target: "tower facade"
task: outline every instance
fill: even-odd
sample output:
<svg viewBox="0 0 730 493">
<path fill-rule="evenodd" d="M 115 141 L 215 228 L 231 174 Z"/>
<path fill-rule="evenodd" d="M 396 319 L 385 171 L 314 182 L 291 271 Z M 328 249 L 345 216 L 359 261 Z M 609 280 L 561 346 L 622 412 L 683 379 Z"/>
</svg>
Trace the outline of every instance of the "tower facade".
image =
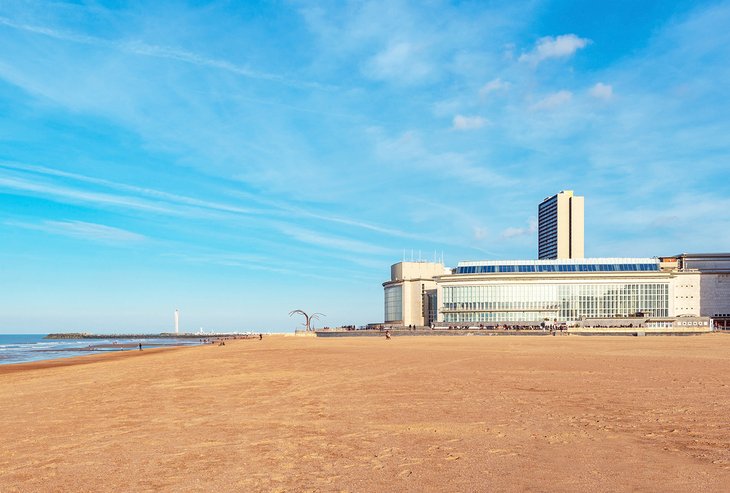
<svg viewBox="0 0 730 493">
<path fill-rule="evenodd" d="M 538 205 L 538 259 L 571 259 L 584 257 L 584 196 L 575 196 L 572 190 L 566 190 L 545 199 Z"/>
</svg>

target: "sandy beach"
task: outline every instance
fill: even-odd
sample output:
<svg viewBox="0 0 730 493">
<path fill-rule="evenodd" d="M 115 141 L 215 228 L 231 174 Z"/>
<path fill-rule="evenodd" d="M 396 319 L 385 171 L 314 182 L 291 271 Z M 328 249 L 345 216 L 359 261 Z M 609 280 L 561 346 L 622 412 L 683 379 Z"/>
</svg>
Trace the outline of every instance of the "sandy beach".
<svg viewBox="0 0 730 493">
<path fill-rule="evenodd" d="M 319 339 L 277 336 L 198 347 L 123 352 L 0 367 L 0 492 L 140 491 L 726 491 L 730 480 L 730 335 L 714 334 L 689 337 L 423 337 Z"/>
</svg>

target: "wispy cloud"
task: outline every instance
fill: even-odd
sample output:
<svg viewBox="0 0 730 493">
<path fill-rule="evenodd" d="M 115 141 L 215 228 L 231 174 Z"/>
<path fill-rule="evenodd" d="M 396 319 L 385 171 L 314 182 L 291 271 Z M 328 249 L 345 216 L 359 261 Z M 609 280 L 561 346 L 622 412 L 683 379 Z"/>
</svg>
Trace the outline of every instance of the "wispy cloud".
<svg viewBox="0 0 730 493">
<path fill-rule="evenodd" d="M 271 258 L 260 255 L 246 254 L 216 251 L 216 252 L 180 252 L 172 251 L 161 256 L 178 259 L 189 263 L 212 264 L 230 267 L 241 267 L 263 269 L 279 273 L 286 273 L 287 269 L 275 267 L 276 262 Z"/>
<path fill-rule="evenodd" d="M 6 178 L 0 177 L 0 186 L 10 190 L 24 192 L 40 196 L 49 197 L 63 201 L 79 202 L 105 206 L 122 207 L 146 211 L 178 215 L 180 212 L 165 205 L 144 200 L 133 197 L 87 191 L 59 185 L 29 181 L 22 179 L 10 177 Z"/>
<path fill-rule="evenodd" d="M 472 185 L 493 187 L 506 185 L 511 181 L 500 174 L 485 163 L 477 163 L 466 154 L 453 152 L 433 152 L 426 145 L 418 132 L 414 131 L 407 131 L 394 138 L 389 138 L 376 131 L 376 154 L 378 158 L 386 162 L 396 163 L 417 169 L 427 170 L 431 173 L 451 177 Z"/>
<path fill-rule="evenodd" d="M 487 83 L 480 88 L 479 92 L 479 96 L 482 100 L 486 98 L 492 93 L 505 90 L 510 87 L 510 83 L 503 81 L 499 78 L 496 78 Z"/>
<path fill-rule="evenodd" d="M 374 254 L 382 255 L 392 253 L 391 249 L 386 248 L 358 240 L 340 237 L 324 234 L 318 232 L 295 227 L 286 226 L 281 229 L 283 233 L 292 238 L 305 243 L 329 249 L 339 250 L 351 253 Z"/>
<path fill-rule="evenodd" d="M 208 252 L 195 253 L 185 252 L 172 252 L 163 254 L 162 257 L 168 258 L 191 264 L 206 265 L 212 265 L 235 268 L 244 270 L 265 272 L 282 275 L 288 277 L 292 276 L 331 282 L 339 279 L 334 276 L 323 275 L 316 272 L 311 272 L 299 266 L 289 263 L 283 263 L 277 259 L 260 256 L 246 255 L 228 252 Z"/>
<path fill-rule="evenodd" d="M 25 171 L 46 176 L 69 178 L 75 181 L 89 184 L 100 185 L 104 187 L 146 196 L 152 198 L 169 202 L 225 212 L 241 214 L 259 214 L 265 211 L 242 207 L 218 202 L 202 200 L 145 187 L 139 187 L 116 181 L 116 182 L 95 177 L 73 173 L 47 167 L 14 162 L 0 161 L 0 168 L 4 168 Z"/>
<path fill-rule="evenodd" d="M 137 243 L 146 240 L 146 236 L 123 229 L 100 224 L 73 220 L 58 221 L 46 220 L 37 223 L 10 221 L 5 222 L 6 225 L 32 230 L 42 231 L 48 233 L 108 244 L 122 244 Z"/>
<path fill-rule="evenodd" d="M 555 37 L 549 36 L 540 38 L 532 51 L 523 54 L 519 57 L 519 61 L 537 64 L 545 60 L 553 58 L 567 58 L 573 55 L 577 51 L 585 47 L 590 43 L 590 39 L 581 38 L 574 34 L 566 34 Z"/>
<path fill-rule="evenodd" d="M 0 17 L 0 25 L 19 30 L 59 40 L 111 49 L 135 55 L 173 60 L 195 65 L 217 69 L 248 78 L 314 89 L 333 89 L 333 86 L 310 81 L 299 80 L 275 74 L 259 71 L 224 60 L 206 57 L 200 54 L 171 47 L 161 46 L 146 43 L 140 40 L 112 40 L 60 30 L 38 25 L 19 23 L 5 17 Z"/>
<path fill-rule="evenodd" d="M 238 190 L 231 191 L 230 195 L 239 196 L 247 202 L 259 204 L 259 208 L 243 207 L 235 203 L 212 201 L 171 193 L 148 187 L 141 187 L 47 167 L 14 162 L 0 161 L 0 169 L 4 168 L 28 173 L 26 178 L 7 176 L 0 176 L 0 186 L 12 191 L 40 195 L 62 201 L 74 203 L 85 203 L 105 207 L 125 208 L 178 216 L 205 217 L 224 223 L 232 221 L 231 216 L 236 216 L 286 219 L 291 218 L 305 218 L 340 225 L 350 226 L 357 229 L 392 237 L 421 241 L 427 240 L 426 236 L 357 219 L 311 210 L 299 204 L 291 204 L 284 200 L 272 200 L 256 195 L 243 193 Z M 64 178 L 82 184 L 89 184 L 132 194 L 127 195 L 105 192 L 92 192 L 82 188 L 30 179 L 35 176 Z M 210 213 L 220 213 L 217 217 Z"/>
<path fill-rule="evenodd" d="M 357 2 L 322 5 L 303 1 L 299 10 L 309 29 L 317 41 L 317 64 L 328 67 L 355 64 L 364 78 L 403 87 L 415 87 L 438 83 L 449 74 L 460 78 L 476 72 L 484 73 L 496 55 L 489 46 L 498 39 L 508 40 L 506 25 L 510 24 L 505 15 L 529 10 L 528 6 L 504 5 L 492 8 L 473 8 L 469 6 L 451 8 L 440 2 L 429 3 L 405 1 L 362 0 Z"/>
<path fill-rule="evenodd" d="M 560 91 L 556 92 L 549 95 L 540 100 L 532 106 L 532 109 L 537 110 L 548 110 L 556 108 L 562 106 L 571 101 L 572 97 L 572 92 L 565 90 Z"/>
</svg>

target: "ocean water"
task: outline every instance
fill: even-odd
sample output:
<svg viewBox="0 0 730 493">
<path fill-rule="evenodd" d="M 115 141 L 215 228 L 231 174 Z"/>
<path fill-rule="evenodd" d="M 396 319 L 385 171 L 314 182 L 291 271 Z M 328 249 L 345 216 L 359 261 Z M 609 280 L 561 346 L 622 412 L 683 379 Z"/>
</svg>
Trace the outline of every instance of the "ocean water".
<svg viewBox="0 0 730 493">
<path fill-rule="evenodd" d="M 168 346 L 195 345 L 199 344 L 198 339 L 151 339 L 142 337 L 133 339 L 72 339 L 54 340 L 44 339 L 46 334 L 0 334 L 0 364 L 9 364 L 90 355 L 105 351 L 134 350 L 129 348 L 99 348 L 93 351 L 83 350 L 76 351 L 72 349 L 116 343 L 120 345 L 128 343 L 137 344 L 141 342 L 144 348 L 163 345 Z"/>
</svg>

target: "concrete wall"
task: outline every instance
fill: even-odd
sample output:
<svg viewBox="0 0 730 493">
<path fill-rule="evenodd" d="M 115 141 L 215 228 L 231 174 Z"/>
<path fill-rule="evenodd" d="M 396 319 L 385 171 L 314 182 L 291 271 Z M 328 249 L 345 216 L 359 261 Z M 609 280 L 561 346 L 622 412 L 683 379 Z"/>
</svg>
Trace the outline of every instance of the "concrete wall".
<svg viewBox="0 0 730 493">
<path fill-rule="evenodd" d="M 701 298 L 700 281 L 701 277 L 699 273 L 676 273 L 676 277 L 673 278 L 670 283 L 669 302 L 669 316 L 676 316 L 687 315 L 698 316 L 703 315 L 701 312 Z"/>
<path fill-rule="evenodd" d="M 584 258 L 584 197 L 580 196 L 574 196 L 572 191 L 565 191 L 557 194 L 557 258 Z"/>
<path fill-rule="evenodd" d="M 399 262 L 391 266 L 391 281 L 423 279 L 431 279 L 435 276 L 445 274 L 451 271 L 443 266 L 443 264 L 430 262 Z"/>
<path fill-rule="evenodd" d="M 571 225 L 570 220 L 570 200 L 572 195 L 571 191 L 569 196 L 567 192 L 557 195 L 557 259 L 570 258 L 570 241 L 569 243 Z"/>
<path fill-rule="evenodd" d="M 570 258 L 584 258 L 584 197 L 580 196 L 575 196 L 571 198 L 571 236 L 570 240 L 571 244 L 571 253 Z"/>
<path fill-rule="evenodd" d="M 402 285 L 402 310 L 403 318 L 401 323 L 405 326 L 412 325 L 421 326 L 425 325 L 426 317 L 425 291 L 436 289 L 435 276 L 443 275 L 452 272 L 439 263 L 427 262 L 401 262 L 391 266 L 391 281 L 384 283 L 384 286 L 398 284 Z"/>
</svg>

